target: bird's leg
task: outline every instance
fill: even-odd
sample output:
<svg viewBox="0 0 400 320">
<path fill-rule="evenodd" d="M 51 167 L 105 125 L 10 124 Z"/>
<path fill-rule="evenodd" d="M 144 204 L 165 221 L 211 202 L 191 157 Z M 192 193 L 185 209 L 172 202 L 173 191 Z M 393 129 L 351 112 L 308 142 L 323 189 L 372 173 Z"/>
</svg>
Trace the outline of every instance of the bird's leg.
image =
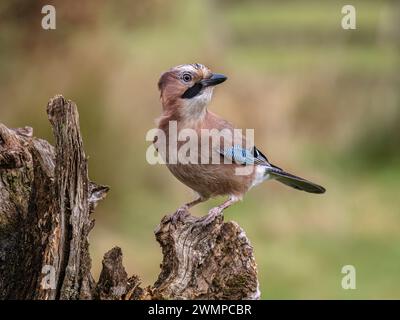
<svg viewBox="0 0 400 320">
<path fill-rule="evenodd" d="M 198 204 L 207 200 L 208 199 L 200 197 L 192 201 L 187 203 L 182 206 L 172 215 L 171 219 L 173 224 L 174 224 L 179 220 L 183 220 L 181 219 L 188 215 L 189 215 L 188 210 L 192 207 Z"/>
<path fill-rule="evenodd" d="M 219 215 L 222 215 L 223 210 L 227 208 L 241 199 L 235 196 L 230 196 L 225 202 L 218 206 L 211 209 L 210 210 L 207 215 L 201 218 L 198 222 L 200 225 L 205 226 L 209 224 L 215 220 Z"/>
</svg>

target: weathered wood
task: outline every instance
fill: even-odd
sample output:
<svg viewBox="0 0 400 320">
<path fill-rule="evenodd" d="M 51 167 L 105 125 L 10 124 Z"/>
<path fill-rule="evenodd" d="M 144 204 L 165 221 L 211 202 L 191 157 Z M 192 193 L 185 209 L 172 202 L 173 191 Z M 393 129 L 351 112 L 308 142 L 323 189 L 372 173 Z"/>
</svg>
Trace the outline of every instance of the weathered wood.
<svg viewBox="0 0 400 320">
<path fill-rule="evenodd" d="M 99 201 L 105 198 L 109 188 L 89 181 L 87 162 L 79 127 L 79 119 L 76 104 L 57 95 L 48 102 L 47 111 L 55 139 L 55 148 L 43 140 L 33 137 L 31 128 L 9 129 L 0 123 L 0 299 L 257 299 L 259 295 L 256 266 L 252 249 L 242 229 L 234 222 L 223 223 L 221 219 L 205 227 L 201 227 L 189 213 L 180 220 L 172 222 L 169 216 L 163 218 L 155 233 L 164 255 L 161 272 L 155 284 L 144 289 L 140 287 L 140 279 L 136 276 L 128 277 L 122 263 L 122 251 L 116 247 L 105 254 L 102 271 L 97 285 L 90 272 L 91 261 L 88 249 L 88 234 L 95 224 L 90 216 Z"/>
<path fill-rule="evenodd" d="M 122 252 L 119 247 L 115 247 L 107 252 L 104 256 L 102 264 L 103 266 L 96 289 L 96 294 L 95 298 L 108 300 L 111 299 L 122 299 L 125 295 L 127 291 L 128 277 L 122 263 Z"/>
<path fill-rule="evenodd" d="M 109 187 L 100 186 L 90 182 L 88 178 L 87 163 L 80 134 L 76 105 L 60 96 L 56 96 L 48 102 L 47 110 L 56 141 L 55 148 L 43 140 L 32 137 L 32 129 L 28 128 L 12 130 L 1 124 L 0 129 L 0 253 L 1 260 L 0 279 L 0 298 L 29 299 L 91 299 L 95 282 L 90 273 L 91 264 L 88 248 L 87 236 L 93 225 L 89 215 L 99 200 L 105 197 Z M 55 278 L 49 286 L 42 286 L 42 277 L 48 273 Z"/>
<path fill-rule="evenodd" d="M 199 223 L 200 219 L 192 216 L 188 212 L 183 218 L 174 223 L 170 216 L 164 217 L 156 231 L 156 238 L 163 250 L 163 260 L 160 274 L 153 288 L 154 297 L 165 299 L 258 299 L 260 295 L 258 285 L 256 264 L 253 255 L 253 250 L 243 230 L 234 222 L 223 222 L 221 217 L 206 226 Z"/>
</svg>

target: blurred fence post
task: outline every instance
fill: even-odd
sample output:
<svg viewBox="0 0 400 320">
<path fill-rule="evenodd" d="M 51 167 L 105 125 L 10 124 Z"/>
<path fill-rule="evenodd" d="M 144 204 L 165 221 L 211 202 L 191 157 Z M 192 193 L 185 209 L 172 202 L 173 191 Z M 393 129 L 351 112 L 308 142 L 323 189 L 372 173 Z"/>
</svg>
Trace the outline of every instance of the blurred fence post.
<svg viewBox="0 0 400 320">
<path fill-rule="evenodd" d="M 163 218 L 155 233 L 164 255 L 159 278 L 153 286 L 143 289 L 137 276 L 128 277 L 122 263 L 122 251 L 118 248 L 114 248 L 105 254 L 99 281 L 95 282 L 90 272 L 91 262 L 89 252 L 88 234 L 95 224 L 90 216 L 99 201 L 105 198 L 109 188 L 92 182 L 88 178 L 87 161 L 80 132 L 78 111 L 74 103 L 58 95 L 48 102 L 47 111 L 55 138 L 55 147 L 43 140 L 33 137 L 31 128 L 10 129 L 0 123 L 0 299 L 259 299 L 257 272 L 252 248 L 242 229 L 234 222 L 225 223 L 220 219 L 205 227 L 197 228 L 196 219 L 188 215 L 173 224 L 169 216 Z"/>
</svg>

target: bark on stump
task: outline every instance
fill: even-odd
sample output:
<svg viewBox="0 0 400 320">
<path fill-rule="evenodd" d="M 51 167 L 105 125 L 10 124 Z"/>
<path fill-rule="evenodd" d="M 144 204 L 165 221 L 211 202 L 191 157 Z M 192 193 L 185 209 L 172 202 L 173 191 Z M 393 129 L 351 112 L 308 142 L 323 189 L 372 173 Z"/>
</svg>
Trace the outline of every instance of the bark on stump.
<svg viewBox="0 0 400 320">
<path fill-rule="evenodd" d="M 170 216 L 164 216 L 155 232 L 156 238 L 162 248 L 163 258 L 160 275 L 154 285 L 142 289 L 139 277 L 135 276 L 128 277 L 122 263 L 122 252 L 117 246 L 105 254 L 101 273 L 97 284 L 91 274 L 88 235 L 95 224 L 90 215 L 100 200 L 104 199 L 110 188 L 89 181 L 87 161 L 80 132 L 77 106 L 59 95 L 51 99 L 46 108 L 55 138 L 55 148 L 46 141 L 33 137 L 31 128 L 10 129 L 0 123 L 0 299 L 238 299 L 259 299 L 256 264 L 253 255 L 253 250 L 243 230 L 234 222 L 223 222 L 221 218 L 206 227 L 200 227 L 189 213 L 179 221 L 172 223 Z"/>
</svg>

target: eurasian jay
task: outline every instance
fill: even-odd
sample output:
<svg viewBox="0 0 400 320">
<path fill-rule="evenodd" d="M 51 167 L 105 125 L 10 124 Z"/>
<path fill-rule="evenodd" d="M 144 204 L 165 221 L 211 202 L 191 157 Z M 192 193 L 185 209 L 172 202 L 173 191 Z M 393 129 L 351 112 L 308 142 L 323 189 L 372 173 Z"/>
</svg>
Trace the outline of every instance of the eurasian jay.
<svg viewBox="0 0 400 320">
<path fill-rule="evenodd" d="M 158 120 L 158 128 L 165 133 L 167 144 L 170 139 L 171 121 L 175 121 L 178 134 L 186 129 L 192 129 L 201 137 L 201 131 L 208 129 L 211 134 L 206 141 L 197 141 L 193 142 L 199 150 L 198 161 L 193 161 L 188 163 L 179 161 L 169 161 L 168 154 L 163 155 L 168 168 L 175 177 L 198 194 L 198 198 L 181 206 L 175 215 L 176 220 L 180 215 L 187 214 L 187 210 L 193 206 L 216 196 L 228 196 L 227 200 L 220 205 L 211 209 L 207 215 L 200 220 L 206 225 L 211 222 L 227 208 L 242 198 L 249 189 L 265 180 L 275 180 L 299 190 L 318 194 L 326 192 L 323 187 L 307 180 L 286 172 L 282 169 L 270 163 L 266 156 L 254 146 L 247 147 L 245 137 L 232 134 L 230 139 L 216 139 L 220 142 L 216 148 L 211 143 L 213 132 L 231 132 L 235 130 L 232 124 L 206 108 L 212 97 L 214 87 L 228 79 L 224 75 L 211 72 L 207 67 L 198 63 L 176 66 L 161 75 L 158 84 L 163 111 L 162 115 Z M 248 174 L 240 174 L 239 169 L 245 167 L 251 169 Z M 177 150 L 188 141 L 178 141 L 176 146 Z M 210 161 L 205 163 L 203 157 L 205 153 Z M 158 151 L 159 141 L 155 140 L 154 145 Z M 219 163 L 212 162 L 217 156 Z"/>
</svg>

